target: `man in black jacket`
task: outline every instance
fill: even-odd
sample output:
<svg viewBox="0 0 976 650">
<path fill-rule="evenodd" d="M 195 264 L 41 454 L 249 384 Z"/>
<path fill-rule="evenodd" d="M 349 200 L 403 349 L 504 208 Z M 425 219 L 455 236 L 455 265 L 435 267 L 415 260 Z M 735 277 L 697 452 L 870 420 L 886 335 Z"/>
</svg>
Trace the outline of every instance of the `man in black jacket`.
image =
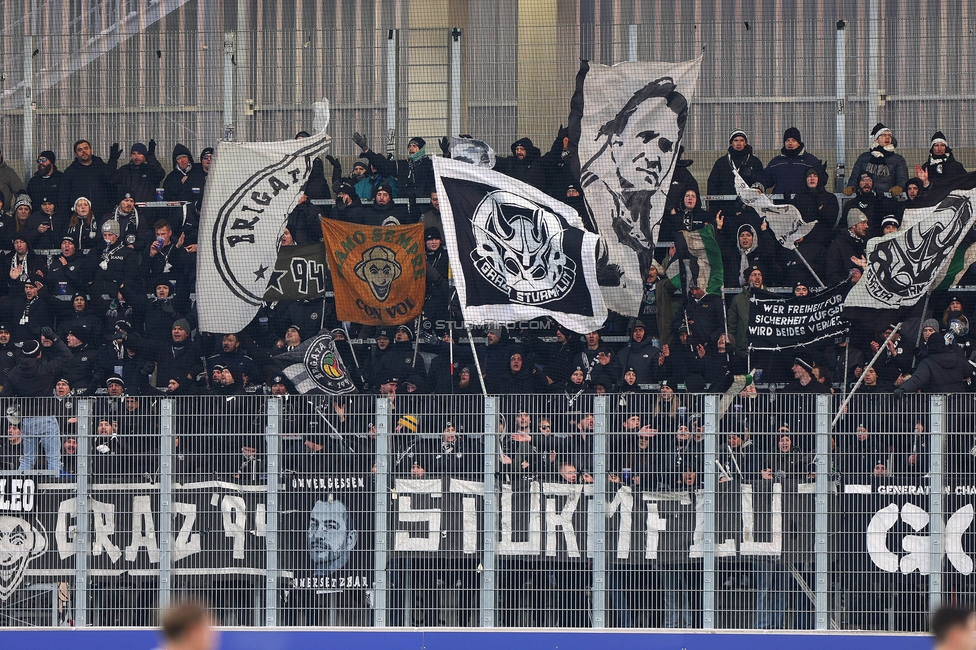
<svg viewBox="0 0 976 650">
<path fill-rule="evenodd" d="M 92 153 L 92 148 L 88 140 L 78 140 L 74 146 L 75 160 L 64 170 L 64 178 L 67 188 L 67 200 L 65 206 L 73 205 L 76 199 L 83 196 L 89 200 L 92 214 L 97 218 L 110 209 L 116 195 L 116 186 L 114 178 L 121 150 L 117 142 L 111 146 L 109 159 L 107 163 Z"/>
<path fill-rule="evenodd" d="M 931 335 L 926 343 L 930 354 L 918 366 L 912 376 L 893 392 L 897 399 L 905 393 L 913 393 L 920 390 L 929 393 L 956 393 L 967 392 L 969 388 L 968 379 L 972 376 L 974 368 L 966 358 L 959 347 L 955 343 L 955 335 L 951 332 Z"/>
<path fill-rule="evenodd" d="M 53 151 L 45 150 L 40 153 L 37 159 L 37 170 L 27 182 L 27 191 L 31 198 L 33 205 L 41 206 L 43 198 L 50 198 L 55 205 L 62 210 L 69 204 L 66 189 L 67 184 L 63 173 L 56 168 L 56 157 Z"/>
<path fill-rule="evenodd" d="M 511 145 L 512 156 L 498 159 L 496 163 L 495 170 L 531 185 L 544 192 L 547 192 L 547 181 L 544 164 L 542 160 L 540 151 L 529 138 L 521 138 Z"/>
<path fill-rule="evenodd" d="M 864 257 L 869 226 L 867 216 L 860 210 L 854 209 L 848 212 L 847 219 L 848 230 L 838 234 L 828 249 L 826 260 L 826 274 L 825 281 L 829 287 L 845 281 L 849 278 L 851 269 L 860 267 L 851 259 Z"/>
<path fill-rule="evenodd" d="M 156 189 L 160 187 L 165 176 L 165 172 L 155 155 L 156 142 L 151 139 L 148 147 L 140 142 L 133 144 L 130 150 L 130 162 L 117 170 L 115 174 L 118 195 L 130 194 L 136 202 L 156 201 Z"/>
<path fill-rule="evenodd" d="M 191 339 L 190 334 L 191 327 L 185 318 L 175 320 L 171 330 L 171 340 L 168 344 L 162 341 L 142 338 L 134 332 L 129 333 L 127 342 L 138 358 L 155 364 L 155 380 L 157 388 L 163 389 L 170 378 L 179 378 L 180 385 L 191 385 L 203 371 L 202 356 L 198 342 Z"/>
<path fill-rule="evenodd" d="M 728 154 L 715 161 L 707 182 L 707 195 L 736 195 L 733 171 L 737 171 L 747 185 L 751 187 L 759 182 L 764 166 L 761 160 L 753 155 L 753 149 L 748 143 L 746 132 L 741 129 L 736 129 L 730 132 Z M 719 211 L 730 212 L 733 208 L 735 201 L 711 201 L 710 210 L 714 215 Z"/>
<path fill-rule="evenodd" d="M 955 159 L 951 149 L 948 145 L 945 135 L 941 131 L 937 131 L 932 137 L 931 142 L 930 155 L 927 161 L 920 166 L 916 166 L 915 170 L 917 177 L 923 181 L 923 191 L 930 190 L 933 185 L 967 172 L 962 164 Z"/>
<path fill-rule="evenodd" d="M 23 437 L 24 454 L 18 469 L 23 472 L 32 470 L 36 460 L 38 441 L 43 446 L 47 460 L 47 469 L 59 473 L 61 469 L 60 452 L 61 448 L 59 427 L 56 418 L 45 413 L 44 406 L 34 398 L 51 396 L 60 372 L 71 356 L 67 346 L 46 326 L 41 331 L 41 341 L 31 340 L 24 342 L 21 360 L 12 370 L 4 385 L 0 396 L 29 398 L 20 403 L 20 411 L 22 416 L 21 429 Z M 50 354 L 44 359 L 45 351 Z"/>
</svg>

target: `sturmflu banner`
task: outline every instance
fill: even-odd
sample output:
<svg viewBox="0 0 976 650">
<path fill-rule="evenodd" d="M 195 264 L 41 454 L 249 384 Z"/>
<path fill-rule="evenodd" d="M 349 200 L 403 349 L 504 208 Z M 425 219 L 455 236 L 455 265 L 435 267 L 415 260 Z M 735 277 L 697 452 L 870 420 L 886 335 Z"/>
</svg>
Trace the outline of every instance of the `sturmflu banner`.
<svg viewBox="0 0 976 650">
<path fill-rule="evenodd" d="M 426 260 L 423 224 L 379 226 L 366 226 L 323 218 L 321 223 L 333 285 L 337 319 L 375 326 L 388 326 L 406 323 L 420 316 L 423 310 L 426 291 Z"/>
<path fill-rule="evenodd" d="M 976 189 L 952 191 L 935 206 L 905 210 L 901 228 L 897 232 L 868 241 L 866 256 L 867 264 L 862 277 L 850 291 L 845 304 L 847 308 L 893 309 L 913 306 L 929 291 L 939 286 L 947 274 L 957 249 L 976 224 Z"/>
<path fill-rule="evenodd" d="M 527 184 L 500 173 L 465 163 L 442 158 L 434 158 L 435 181 L 440 201 L 445 240 L 465 323 L 470 325 L 513 322 L 546 316 L 575 331 L 587 332 L 601 328 L 608 314 L 597 282 L 596 255 L 599 237 L 585 230 L 579 215 L 575 210 Z"/>
<path fill-rule="evenodd" d="M 331 139 L 325 132 L 328 121 L 328 102 L 318 102 L 315 107 L 322 130 L 308 138 L 275 142 L 219 142 L 208 179 L 201 214 L 197 279 L 198 308 L 200 329 L 207 332 L 239 332 L 252 320 L 263 301 L 276 261 L 280 239 L 288 216 L 297 204 L 316 158 L 328 151 Z"/>
<path fill-rule="evenodd" d="M 688 117 L 688 111 L 699 77 L 701 58 L 685 62 L 626 62 L 611 66 L 583 63 L 578 75 L 572 110 L 578 112 L 582 103 L 582 113 L 578 151 L 584 197 L 593 225 L 601 236 L 606 253 L 600 264 L 614 273 L 600 273 L 607 307 L 625 316 L 637 317 L 646 275 L 651 262 L 673 172 L 676 167 Z"/>
</svg>

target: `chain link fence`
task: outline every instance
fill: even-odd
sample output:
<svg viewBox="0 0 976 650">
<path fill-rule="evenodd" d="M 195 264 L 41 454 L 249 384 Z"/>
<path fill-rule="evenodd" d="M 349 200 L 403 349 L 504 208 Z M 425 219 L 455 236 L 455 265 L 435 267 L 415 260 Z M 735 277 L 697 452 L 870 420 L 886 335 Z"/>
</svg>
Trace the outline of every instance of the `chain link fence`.
<svg viewBox="0 0 976 650">
<path fill-rule="evenodd" d="M 235 394 L 162 398 L 116 396 L 5 401 L 6 431 L 0 448 L 0 626 L 154 626 L 159 608 L 189 594 L 211 603 L 221 624 L 249 626 L 313 626 L 925 630 L 927 612 L 938 603 L 964 600 L 971 594 L 976 538 L 972 531 L 975 403 L 970 395 L 892 396 L 864 391 L 839 412 L 840 396 L 758 393 L 748 389 L 737 395 L 652 394 L 596 395 L 271 397 Z"/>
</svg>

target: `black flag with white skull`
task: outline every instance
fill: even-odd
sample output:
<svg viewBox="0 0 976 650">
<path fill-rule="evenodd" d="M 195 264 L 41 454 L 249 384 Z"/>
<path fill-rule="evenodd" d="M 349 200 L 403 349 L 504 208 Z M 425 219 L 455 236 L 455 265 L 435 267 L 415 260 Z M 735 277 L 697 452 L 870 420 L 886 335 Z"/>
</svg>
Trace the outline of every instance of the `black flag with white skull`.
<svg viewBox="0 0 976 650">
<path fill-rule="evenodd" d="M 439 158 L 434 160 L 436 186 L 440 197 L 445 239 L 454 271 L 454 279 L 465 320 L 470 324 L 502 323 L 549 316 L 574 331 L 592 331 L 603 326 L 607 312 L 596 276 L 597 235 L 584 230 L 580 217 L 575 210 L 527 184 L 502 174 L 457 161 Z"/>
</svg>

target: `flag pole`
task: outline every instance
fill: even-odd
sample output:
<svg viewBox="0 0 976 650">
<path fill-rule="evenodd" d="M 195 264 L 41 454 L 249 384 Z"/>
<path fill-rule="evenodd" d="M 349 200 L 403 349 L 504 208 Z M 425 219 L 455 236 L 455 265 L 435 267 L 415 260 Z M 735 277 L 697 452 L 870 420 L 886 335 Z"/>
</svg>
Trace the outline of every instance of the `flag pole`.
<svg viewBox="0 0 976 650">
<path fill-rule="evenodd" d="M 849 334 L 846 340 L 845 353 L 844 374 L 842 378 L 843 393 L 842 394 L 845 399 L 847 395 L 846 378 L 849 371 L 849 362 L 850 340 Z"/>
<path fill-rule="evenodd" d="M 354 348 L 346 323 L 346 321 L 342 321 L 342 330 L 345 335 L 346 341 L 349 345 L 354 361 L 358 369 L 361 368 L 356 354 Z"/>
<path fill-rule="evenodd" d="M 468 340 L 474 357 L 474 361 L 482 389 L 483 394 L 486 398 L 488 395 L 483 376 L 480 361 L 478 357 L 471 330 L 470 325 L 464 324 L 468 335 Z"/>
<path fill-rule="evenodd" d="M 454 393 L 456 388 L 454 378 L 454 353 L 453 340 L 454 330 L 453 325 L 448 329 L 449 335 L 449 358 L 450 362 L 449 369 L 449 373 L 451 377 L 451 392 Z"/>
<path fill-rule="evenodd" d="M 794 248 L 793 250 L 797 256 L 802 262 L 810 273 L 818 283 L 821 288 L 825 288 L 825 285 L 818 275 L 817 275 L 803 255 L 800 252 L 798 248 Z"/>
<path fill-rule="evenodd" d="M 856 391 L 865 379 L 867 373 L 874 365 L 888 344 L 893 338 L 895 334 L 899 331 L 903 323 L 899 322 L 885 341 L 879 348 L 877 352 L 869 363 L 862 372 L 858 380 L 842 403 L 831 424 L 831 428 L 835 426 Z M 845 385 L 846 383 L 846 375 L 845 377 Z"/>
<path fill-rule="evenodd" d="M 422 318 L 421 316 L 418 316 L 416 320 L 415 335 L 415 339 L 414 346 L 412 363 L 411 368 L 415 369 L 419 346 L 419 342 L 420 326 Z"/>
<path fill-rule="evenodd" d="M 922 324 L 926 319 L 926 314 L 928 310 L 929 303 L 932 292 L 927 290 L 923 307 L 920 317 L 918 330 L 916 336 L 912 369 L 915 369 L 918 358 L 918 350 L 922 335 Z"/>
</svg>

